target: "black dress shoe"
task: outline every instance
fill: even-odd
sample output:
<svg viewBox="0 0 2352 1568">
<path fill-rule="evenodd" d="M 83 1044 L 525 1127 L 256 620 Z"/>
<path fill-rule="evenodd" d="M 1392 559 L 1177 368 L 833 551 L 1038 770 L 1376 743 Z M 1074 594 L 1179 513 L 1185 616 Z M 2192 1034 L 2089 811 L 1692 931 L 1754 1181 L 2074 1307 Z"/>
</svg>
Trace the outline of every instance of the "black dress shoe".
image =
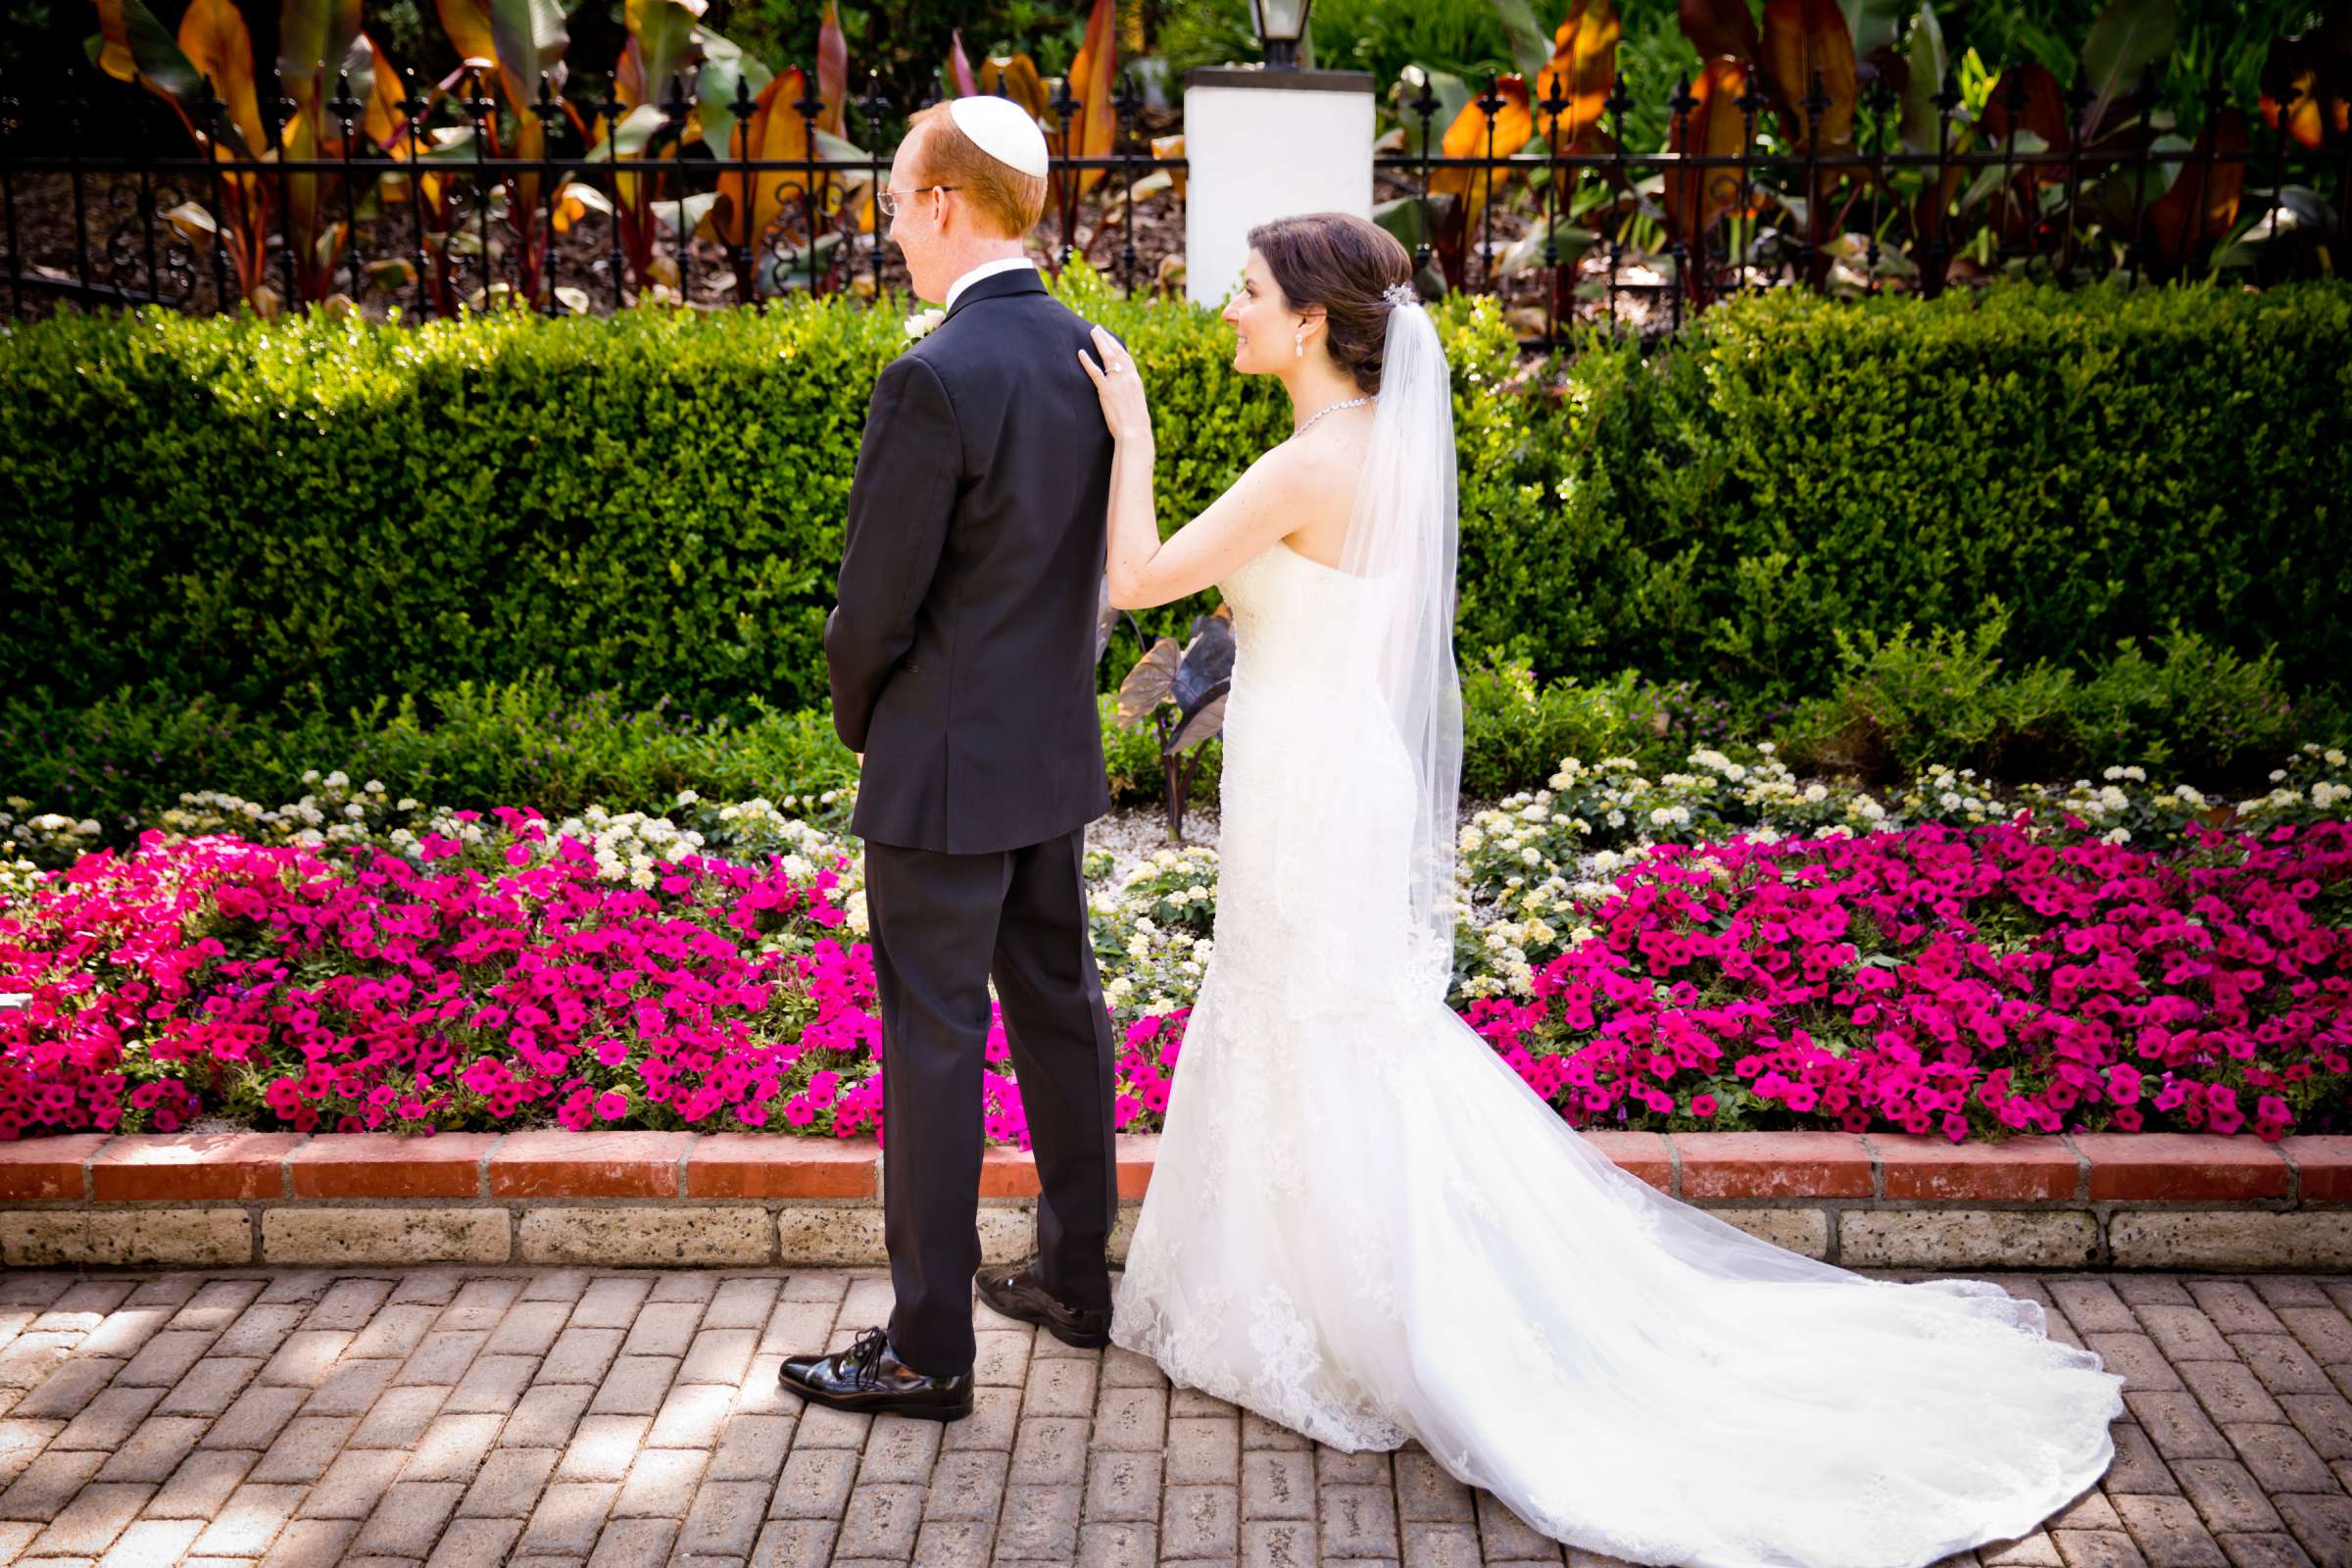
<svg viewBox="0 0 2352 1568">
<path fill-rule="evenodd" d="M 887 1329 L 876 1326 L 862 1331 L 848 1350 L 827 1354 L 785 1357 L 779 1372 L 780 1386 L 809 1401 L 857 1413 L 891 1413 L 948 1423 L 970 1414 L 973 1408 L 973 1385 L 970 1373 L 938 1378 L 918 1372 L 900 1361 L 888 1341 Z"/>
<path fill-rule="evenodd" d="M 1071 1308 L 1051 1296 L 1037 1279 L 1038 1258 L 1034 1255 L 1015 1268 L 984 1267 L 975 1274 L 975 1285 L 980 1298 L 995 1310 L 1007 1317 L 1042 1326 L 1063 1343 L 1078 1348 L 1101 1348 L 1110 1344 L 1109 1328 L 1112 1314 L 1108 1309 Z"/>
</svg>

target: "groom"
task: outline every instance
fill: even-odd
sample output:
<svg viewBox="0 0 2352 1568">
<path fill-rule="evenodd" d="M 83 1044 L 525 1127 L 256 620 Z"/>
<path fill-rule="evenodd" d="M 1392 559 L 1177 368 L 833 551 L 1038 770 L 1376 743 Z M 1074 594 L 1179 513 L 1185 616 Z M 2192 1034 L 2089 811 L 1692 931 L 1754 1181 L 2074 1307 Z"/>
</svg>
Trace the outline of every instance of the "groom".
<svg viewBox="0 0 2352 1568">
<path fill-rule="evenodd" d="M 1105 1248 L 1116 1205 L 1112 1104 L 1113 1044 L 1091 944 L 1081 867 L 1085 826 L 1109 808 L 1094 679 L 1113 442 L 1079 356 L 1090 325 L 1048 294 L 1021 242 L 1045 204 L 1048 147 L 1033 118 L 1008 100 L 981 95 L 934 105 L 913 115 L 880 202 L 920 298 L 945 298 L 946 318 L 880 372 L 854 475 L 837 597 L 824 633 L 836 728 L 845 745 L 867 756 L 851 828 L 865 841 L 866 898 L 883 1038 L 885 1236 L 896 1300 L 891 1317 L 839 1353 L 788 1357 L 781 1384 L 817 1404 L 954 1420 L 972 1409 L 972 1294 L 1075 1345 L 1106 1345 L 1111 1298 Z M 983 1147 L 981 1086 L 993 976 L 1039 1170 L 1038 1253 L 1016 1268 L 981 1269 L 975 1215 Z"/>
</svg>

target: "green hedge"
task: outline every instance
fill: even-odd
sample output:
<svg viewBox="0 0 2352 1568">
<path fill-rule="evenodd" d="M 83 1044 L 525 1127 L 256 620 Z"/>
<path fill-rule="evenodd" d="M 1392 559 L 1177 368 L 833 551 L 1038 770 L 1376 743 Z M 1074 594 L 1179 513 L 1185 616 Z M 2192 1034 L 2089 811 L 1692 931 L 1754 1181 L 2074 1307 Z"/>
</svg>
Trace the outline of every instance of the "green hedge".
<svg viewBox="0 0 2352 1568">
<path fill-rule="evenodd" d="M 72 709 L 149 681 L 264 710 L 328 710 L 551 668 L 558 686 L 715 715 L 822 702 L 821 628 L 868 388 L 899 343 L 899 309 L 801 300 L 766 310 L 384 326 L 314 317 L 270 323 L 145 315 L 46 319 L 0 335 L 0 687 Z M 1460 648 L 1524 657 L 1545 677 L 1689 679 L 1761 724 L 1836 684 L 1838 633 L 1982 625 L 1996 599 L 2009 615 L 2003 658 L 2080 662 L 2173 622 L 2250 658 L 2271 644 L 2290 689 L 2336 685 L 2351 662 L 2352 288 L 2327 281 L 2249 295 L 2207 290 L 2052 292 L 2022 285 L 1945 299 L 1840 304 L 1783 293 L 1713 310 L 1669 349 L 1589 343 L 1569 362 L 1522 367 L 1494 309 L 1454 299 L 1438 310 L 1456 371 L 1462 523 Z M 1205 309 L 1116 301 L 1078 268 L 1056 286 L 1136 348 L 1157 411 L 1163 524 L 1189 518 L 1289 425 L 1278 386 L 1230 372 L 1230 331 Z M 1180 633 L 1207 597 L 1144 615 L 1149 631 Z M 1104 684 L 1133 658 L 1122 638 Z"/>
<path fill-rule="evenodd" d="M 2174 622 L 2251 659 L 2273 644 L 2290 690 L 2341 686 L 2352 654 L 2352 286 L 2325 281 L 2252 294 L 2204 290 L 1998 288 L 1937 300 L 1821 301 L 1789 293 L 1743 299 L 1709 313 L 1677 350 L 1641 359 L 1631 350 L 1589 349 L 1555 385 L 1553 409 L 1529 416 L 1544 495 L 1515 517 L 1464 522 L 1464 576 L 1479 588 L 1463 630 L 1527 654 L 1545 674 L 1633 665 L 1654 679 L 1690 678 L 1733 696 L 1755 723 L 1836 684 L 1838 634 L 1890 633 L 1903 625 L 1973 632 L 2005 608 L 2004 662 L 2084 665 Z"/>
</svg>

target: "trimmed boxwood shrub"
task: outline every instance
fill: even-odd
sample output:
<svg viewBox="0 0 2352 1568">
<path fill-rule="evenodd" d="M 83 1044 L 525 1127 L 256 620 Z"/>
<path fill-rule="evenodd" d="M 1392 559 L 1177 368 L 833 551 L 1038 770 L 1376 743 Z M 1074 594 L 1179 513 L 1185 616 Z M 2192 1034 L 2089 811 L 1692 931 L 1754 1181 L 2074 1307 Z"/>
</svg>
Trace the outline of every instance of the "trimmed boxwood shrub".
<svg viewBox="0 0 2352 1568">
<path fill-rule="evenodd" d="M 264 710 L 311 711 L 550 669 L 557 686 L 716 714 L 822 702 L 821 634 L 868 389 L 902 334 L 895 307 L 799 299 L 764 310 L 379 326 L 315 316 L 269 323 L 146 314 L 54 318 L 0 332 L 0 686 L 72 709 L 151 681 Z M 1590 341 L 1571 359 L 1525 365 L 1490 305 L 1454 298 L 1437 308 L 1456 375 L 1462 526 L 1459 648 L 1504 650 L 1546 677 L 1685 679 L 1728 699 L 1745 726 L 1768 726 L 1836 684 L 1838 632 L 1979 624 L 1995 598 L 2010 615 L 2002 658 L 2075 664 L 2174 623 L 2249 659 L 2270 646 L 2289 690 L 2338 684 L 2351 662 L 2352 287 L 2324 281 L 2265 291 L 1997 288 L 1979 295 L 1839 303 L 1786 293 L 1732 302 L 1660 350 Z M 1163 526 L 1193 515 L 1289 426 L 1278 386 L 1230 371 L 1230 331 L 1206 309 L 1115 299 L 1079 265 L 1055 287 L 1134 347 L 1156 408 Z M 1148 631 L 1180 635 L 1208 595 L 1145 614 Z M 1103 667 L 1107 687 L 1133 659 L 1125 638 Z"/>
<path fill-rule="evenodd" d="M 1787 293 L 1743 298 L 1708 313 L 1675 349 L 1648 355 L 1596 342 L 1544 381 L 1549 406 L 1526 413 L 1541 498 L 1507 519 L 1464 516 L 1465 644 L 1501 643 L 1548 675 L 1637 667 L 1653 679 L 1690 678 L 1733 697 L 1748 723 L 1768 727 L 1798 701 L 1831 691 L 1840 662 L 1838 636 L 1923 626 L 1973 630 L 2005 606 L 2004 662 L 2084 666 L 2174 623 L 2251 660 L 2276 643 L 2279 675 L 2291 691 L 2341 685 L 2352 654 L 2352 286 L 2330 281 L 2254 292 L 2002 287 L 1927 302 L 1892 297 L 1851 304 Z"/>
</svg>

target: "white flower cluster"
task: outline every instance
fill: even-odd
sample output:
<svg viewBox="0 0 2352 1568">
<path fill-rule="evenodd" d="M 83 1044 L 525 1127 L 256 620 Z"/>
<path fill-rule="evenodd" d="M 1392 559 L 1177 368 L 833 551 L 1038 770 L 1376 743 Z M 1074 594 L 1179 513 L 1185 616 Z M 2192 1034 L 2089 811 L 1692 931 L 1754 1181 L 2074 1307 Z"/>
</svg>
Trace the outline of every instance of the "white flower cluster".
<svg viewBox="0 0 2352 1568">
<path fill-rule="evenodd" d="M 1126 874 L 1114 902 L 1127 907 L 1182 914 L 1189 906 L 1198 907 L 1202 925 L 1213 919 L 1214 891 L 1219 865 L 1215 850 L 1190 844 L 1181 848 L 1164 848 L 1135 864 Z"/>
<path fill-rule="evenodd" d="M 666 816 L 630 811 L 614 815 L 600 805 L 591 805 L 579 815 L 565 818 L 554 831 L 555 837 L 573 839 L 591 847 L 600 879 L 624 882 L 641 889 L 652 889 L 667 867 L 705 850 L 705 836 L 693 828 L 682 828 Z"/>
<path fill-rule="evenodd" d="M 2106 843 L 2169 839 L 2194 820 L 2255 832 L 2284 823 L 2307 823 L 2343 817 L 2345 804 L 2352 799 L 2352 784 L 2344 777 L 2345 754 L 2338 749 L 2306 742 L 2269 776 L 2275 787 L 2268 793 L 2232 803 L 2180 782 L 2151 787 L 2145 767 L 2114 764 L 2102 769 L 2099 782 L 2078 777 L 2066 790 L 2037 784 L 2020 786 L 2019 802 L 2039 813 L 2071 813 L 2082 819 Z"/>
<path fill-rule="evenodd" d="M 1904 818 L 1913 823 L 1934 821 L 1952 826 L 1974 826 L 2005 819 L 2012 813 L 1993 800 L 1974 768 L 1952 769 L 1940 763 L 1929 763 L 1920 777 L 1897 802 Z"/>
<path fill-rule="evenodd" d="M 52 811 L 26 817 L 34 803 L 23 797 L 10 796 L 0 811 L 0 893 L 13 897 L 29 887 L 36 862 L 19 858 L 20 852 L 37 853 L 50 863 L 67 864 L 93 847 L 103 829 L 94 818 L 75 818 Z M 22 887 L 16 881 L 21 875 L 24 880 Z"/>
<path fill-rule="evenodd" d="M 1192 1004 L 1211 953 L 1218 862 L 1216 851 L 1200 846 L 1161 849 L 1133 865 L 1115 887 L 1101 887 L 1089 896 L 1097 955 L 1104 975 L 1104 996 L 1116 1006 L 1151 1016 Z"/>
<path fill-rule="evenodd" d="M 1127 928 L 1124 945 L 1106 955 L 1098 950 L 1098 961 L 1108 977 L 1103 982 L 1105 999 L 1121 1009 L 1133 1005 L 1140 1014 L 1162 1014 L 1191 1004 L 1196 999 L 1214 942 L 1179 928 L 1165 928 L 1147 916 L 1137 916 Z"/>
<path fill-rule="evenodd" d="M 797 858 L 815 867 L 831 866 L 836 856 L 855 853 L 856 846 L 814 825 L 795 810 L 832 805 L 838 792 L 826 791 L 823 796 L 787 796 L 779 803 L 763 797 L 723 805 L 707 813 L 704 839 L 714 851 L 742 860 L 770 853 L 786 856 L 788 864 Z M 691 790 L 681 794 L 680 806 L 692 806 L 700 799 Z"/>
<path fill-rule="evenodd" d="M 2352 785 L 2341 776 L 2347 761 L 2342 750 L 2305 742 L 2282 768 L 2273 770 L 2269 776 L 2274 788 L 2266 794 L 2236 802 L 2237 820 L 2247 827 L 2269 827 L 2284 822 L 2304 823 L 2343 815 L 2339 808 L 2352 799 Z"/>
<path fill-rule="evenodd" d="M 322 775 L 316 767 L 303 772 L 300 781 L 317 787 L 292 803 L 273 808 L 222 791 L 180 792 L 177 805 L 156 813 L 153 825 L 180 834 L 234 833 L 253 842 L 313 846 L 376 842 L 398 843 L 422 808 L 419 802 L 407 796 L 393 801 L 381 780 L 369 779 L 355 790 L 347 774 L 339 769 Z"/>
<path fill-rule="evenodd" d="M 47 875 L 35 862 L 20 854 L 18 841 L 24 830 L 16 826 L 11 812 L 0 812 L 0 906 L 28 896 Z M 30 804 L 12 796 L 7 803 L 12 812 L 27 809 Z"/>
</svg>

